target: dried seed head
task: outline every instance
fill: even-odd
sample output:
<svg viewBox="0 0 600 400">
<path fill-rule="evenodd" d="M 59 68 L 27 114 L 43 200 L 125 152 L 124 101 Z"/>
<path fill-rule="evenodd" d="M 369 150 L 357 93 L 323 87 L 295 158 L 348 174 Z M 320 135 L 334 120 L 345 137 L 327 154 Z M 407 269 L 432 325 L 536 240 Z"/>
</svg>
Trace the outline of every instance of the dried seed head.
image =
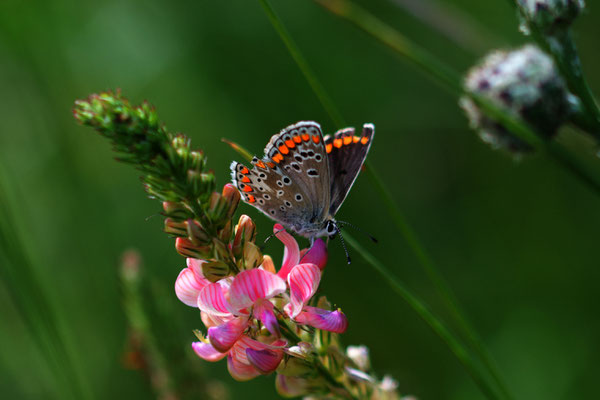
<svg viewBox="0 0 600 400">
<path fill-rule="evenodd" d="M 527 45 L 511 52 L 499 51 L 491 53 L 481 63 L 470 70 L 464 82 L 465 89 L 469 92 L 484 97 L 505 111 L 526 121 L 543 137 L 550 138 L 554 136 L 558 128 L 568 117 L 572 109 L 570 95 L 551 58 L 534 45 Z M 459 102 L 469 118 L 471 127 L 477 130 L 481 138 L 495 148 L 502 148 L 515 153 L 522 153 L 532 149 L 529 145 L 514 135 L 498 122 L 487 116 L 470 98 L 465 97 Z"/>
<path fill-rule="evenodd" d="M 518 4 L 521 11 L 521 20 L 520 29 L 524 34 L 529 34 L 531 26 L 534 26 L 544 34 L 551 34 L 569 27 L 574 20 L 581 12 L 585 6 L 584 0 L 518 0 Z"/>
</svg>

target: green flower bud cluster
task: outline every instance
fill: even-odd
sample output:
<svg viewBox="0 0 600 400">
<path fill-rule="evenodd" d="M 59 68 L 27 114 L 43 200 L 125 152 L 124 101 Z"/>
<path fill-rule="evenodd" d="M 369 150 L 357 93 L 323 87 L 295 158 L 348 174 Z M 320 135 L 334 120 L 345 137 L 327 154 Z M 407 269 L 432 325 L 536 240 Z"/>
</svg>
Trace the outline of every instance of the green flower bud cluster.
<svg viewBox="0 0 600 400">
<path fill-rule="evenodd" d="M 214 173 L 205 171 L 206 160 L 202 152 L 190 150 L 190 140 L 183 135 L 170 133 L 160 121 L 153 106 L 146 102 L 138 106 L 132 106 L 126 98 L 122 97 L 121 92 L 109 92 L 91 95 L 87 99 L 76 101 L 73 111 L 74 117 L 83 125 L 92 127 L 110 140 L 115 151 L 119 154 L 117 160 L 135 165 L 144 173 L 142 178 L 147 192 L 153 197 L 163 201 L 183 201 L 204 203 L 216 187 Z"/>
<path fill-rule="evenodd" d="M 221 193 L 215 192 L 215 178 L 213 173 L 206 170 L 206 159 L 202 152 L 191 149 L 189 138 L 182 134 L 172 134 L 159 120 L 154 108 L 146 102 L 134 107 L 118 91 L 94 94 L 83 100 L 76 101 L 73 111 L 75 118 L 83 125 L 92 127 L 111 141 L 114 149 L 119 155 L 118 160 L 135 165 L 143 172 L 142 180 L 149 195 L 163 202 L 163 214 L 165 218 L 165 232 L 176 237 L 176 250 L 185 257 L 205 260 L 203 271 L 206 278 L 215 281 L 243 270 L 254 268 L 263 263 L 265 258 L 256 243 L 256 227 L 249 217 L 243 215 L 234 230 L 232 219 L 240 202 L 240 193 L 232 184 L 225 185 Z"/>
<path fill-rule="evenodd" d="M 518 5 L 520 9 L 520 15 L 521 23 L 520 28 L 525 34 L 529 34 L 533 26 L 544 34 L 550 35 L 569 27 L 585 6 L 584 0 L 518 0 Z"/>
<path fill-rule="evenodd" d="M 514 116 L 522 118 L 526 122 L 543 138 L 550 139 L 555 135 L 559 126 L 567 121 L 573 110 L 574 98 L 569 92 L 552 59 L 537 47 L 532 45 L 527 45 L 514 51 L 496 51 L 487 56 L 480 64 L 472 68 L 467 75 L 464 84 L 466 91 L 484 98 Z M 495 148 L 502 148 L 517 154 L 532 150 L 529 145 L 514 135 L 501 124 L 485 114 L 475 102 L 468 97 L 463 97 L 460 103 L 470 120 L 471 126 L 478 131 L 481 138 Z"/>
</svg>

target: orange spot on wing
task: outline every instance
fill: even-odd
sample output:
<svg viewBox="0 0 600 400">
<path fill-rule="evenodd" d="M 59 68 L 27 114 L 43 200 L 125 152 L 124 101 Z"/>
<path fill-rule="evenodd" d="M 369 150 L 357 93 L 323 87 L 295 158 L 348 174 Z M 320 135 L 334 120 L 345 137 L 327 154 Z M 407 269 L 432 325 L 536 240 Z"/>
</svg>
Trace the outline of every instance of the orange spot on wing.
<svg viewBox="0 0 600 400">
<path fill-rule="evenodd" d="M 252 182 L 251 181 L 247 176 L 244 176 L 241 180 L 241 182 L 248 183 Z"/>
<path fill-rule="evenodd" d="M 245 185 L 242 190 L 245 192 L 252 192 L 253 190 L 251 186 L 247 185 Z"/>
<path fill-rule="evenodd" d="M 343 142 L 343 140 L 341 139 L 334 139 L 333 144 L 334 147 L 339 148 L 342 146 Z"/>
<path fill-rule="evenodd" d="M 353 139 L 353 143 L 358 143 L 360 141 L 360 137 L 356 136 L 354 136 Z"/>
<path fill-rule="evenodd" d="M 282 159 L 283 161 L 283 156 L 280 154 L 279 153 L 275 154 L 272 158 L 272 159 L 275 163 L 279 163 Z"/>
<path fill-rule="evenodd" d="M 274 168 L 275 167 L 275 163 L 269 162 L 267 162 L 267 166 L 270 168 Z"/>
<path fill-rule="evenodd" d="M 326 152 L 329 153 L 333 150 L 332 149 L 333 145 L 330 143 L 331 144 L 327 144 L 326 147 Z"/>
<path fill-rule="evenodd" d="M 368 143 L 369 139 L 369 138 L 365 136 L 363 137 L 362 137 L 360 141 L 362 145 L 363 144 L 364 145 Z"/>
<path fill-rule="evenodd" d="M 295 143 L 300 143 L 302 142 L 302 138 L 298 135 L 299 136 L 295 136 L 294 135 L 293 140 Z"/>
<path fill-rule="evenodd" d="M 315 144 L 318 144 L 320 141 L 320 137 L 318 135 L 314 135 L 313 134 L 312 139 Z"/>
<path fill-rule="evenodd" d="M 257 166 L 261 168 L 266 169 L 266 167 L 263 161 L 257 161 L 256 163 L 256 167 Z"/>
<path fill-rule="evenodd" d="M 286 140 L 285 143 L 287 147 L 293 149 L 295 146 L 295 144 L 293 140 Z"/>
<path fill-rule="evenodd" d="M 310 140 L 310 135 L 308 134 L 303 134 L 302 136 L 302 140 L 306 142 Z"/>
<path fill-rule="evenodd" d="M 249 172 L 248 168 L 244 167 L 243 168 L 240 172 L 243 174 L 248 174 Z"/>
<path fill-rule="evenodd" d="M 343 138 L 343 143 L 344 145 L 348 145 L 348 144 L 352 143 L 352 136 L 347 136 Z"/>
<path fill-rule="evenodd" d="M 248 201 L 251 203 L 252 203 L 256 202 L 256 200 L 254 196 L 253 195 L 249 195 L 249 197 Z"/>
<path fill-rule="evenodd" d="M 285 155 L 289 153 L 289 150 L 287 146 L 285 145 L 281 145 L 283 146 L 279 146 L 278 148 L 281 153 Z"/>
</svg>

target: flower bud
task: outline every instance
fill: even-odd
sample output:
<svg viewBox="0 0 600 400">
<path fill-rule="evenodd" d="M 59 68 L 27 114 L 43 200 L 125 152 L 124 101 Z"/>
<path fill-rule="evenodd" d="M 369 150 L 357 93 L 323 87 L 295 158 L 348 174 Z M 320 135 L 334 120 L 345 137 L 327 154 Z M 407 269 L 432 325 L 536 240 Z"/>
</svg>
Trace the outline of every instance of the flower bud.
<svg viewBox="0 0 600 400">
<path fill-rule="evenodd" d="M 179 202 L 164 201 L 163 204 L 164 215 L 176 221 L 181 221 L 186 220 L 193 217 L 193 214 L 186 206 Z"/>
<path fill-rule="evenodd" d="M 227 260 L 231 259 L 229 250 L 226 244 L 215 238 L 214 240 L 213 238 L 213 253 L 214 259 L 224 261 L 222 260 Z"/>
<path fill-rule="evenodd" d="M 185 257 L 198 259 L 202 259 L 207 258 L 210 254 L 211 250 L 210 246 L 198 246 L 193 244 L 189 239 L 181 237 L 177 237 L 175 245 L 177 252 L 181 255 Z"/>
<path fill-rule="evenodd" d="M 240 216 L 238 224 L 235 229 L 235 237 L 232 246 L 232 252 L 236 257 L 240 255 L 246 242 L 254 242 L 256 235 L 256 227 L 252 219 L 244 214 Z"/>
<path fill-rule="evenodd" d="M 217 233 L 217 235 L 218 239 L 224 242 L 229 242 L 233 231 L 232 224 L 231 220 L 228 220 L 224 227 L 220 230 Z"/>
<path fill-rule="evenodd" d="M 207 262 L 202 264 L 202 271 L 205 278 L 213 283 L 218 281 L 228 276 L 231 271 L 229 266 L 227 263 L 220 261 L 213 261 Z"/>
<path fill-rule="evenodd" d="M 366 371 L 370 368 L 369 351 L 367 347 L 363 345 L 358 346 L 348 346 L 346 350 L 346 354 L 356 365 L 360 370 Z"/>
<path fill-rule="evenodd" d="M 205 245 L 209 243 L 211 239 L 209 235 L 202 227 L 197 221 L 190 219 L 187 222 L 187 234 L 189 239 L 196 245 Z"/>
<path fill-rule="evenodd" d="M 240 202 L 241 196 L 237 188 L 231 184 L 227 184 L 223 186 L 222 194 L 223 198 L 228 202 L 229 207 L 227 211 L 227 218 L 231 219 L 233 216 Z"/>
<path fill-rule="evenodd" d="M 315 373 L 314 365 L 306 361 L 296 357 L 286 357 L 280 364 L 277 369 L 277 373 L 285 376 L 292 377 L 304 377 Z"/>
<path fill-rule="evenodd" d="M 242 257 L 238 259 L 238 267 L 242 270 L 247 270 L 251 269 L 256 268 L 262 264 L 263 260 L 263 256 L 261 251 L 259 247 L 255 244 L 251 242 L 246 242 L 248 243 L 244 244 Z"/>
<path fill-rule="evenodd" d="M 521 22 L 520 29 L 523 33 L 529 34 L 532 26 L 538 29 L 544 34 L 552 34 L 559 30 L 567 28 L 581 12 L 585 6 L 584 0 L 518 0 L 518 5 L 521 11 Z"/>
<path fill-rule="evenodd" d="M 184 222 L 177 222 L 170 218 L 166 218 L 164 222 L 165 225 L 164 230 L 166 233 L 181 237 L 187 237 L 188 235 L 187 226 L 187 222 L 183 221 Z"/>
<path fill-rule="evenodd" d="M 521 118 L 532 126 L 540 136 L 549 139 L 555 135 L 559 126 L 566 121 L 572 111 L 572 97 L 569 93 L 551 58 L 534 45 L 527 45 L 511 52 L 497 51 L 487 56 L 480 65 L 472 68 L 466 77 L 464 85 L 467 91 L 485 98 L 511 115 Z M 521 153 L 532 150 L 531 146 L 514 135 L 498 122 L 486 115 L 472 99 L 463 96 L 460 103 L 470 119 L 470 126 L 477 130 L 482 140 L 495 148 L 502 148 L 515 153 Z"/>
</svg>

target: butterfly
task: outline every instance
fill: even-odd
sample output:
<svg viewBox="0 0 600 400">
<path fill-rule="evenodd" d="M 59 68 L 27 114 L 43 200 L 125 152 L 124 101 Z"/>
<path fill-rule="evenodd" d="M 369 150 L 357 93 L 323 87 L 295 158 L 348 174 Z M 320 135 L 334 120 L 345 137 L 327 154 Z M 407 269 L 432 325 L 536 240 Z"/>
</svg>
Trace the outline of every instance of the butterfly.
<svg viewBox="0 0 600 400">
<path fill-rule="evenodd" d="M 285 128 L 271 138 L 264 151 L 263 159 L 253 158 L 251 169 L 235 161 L 230 165 L 232 182 L 242 194 L 242 199 L 285 227 L 309 239 L 313 242 L 315 238 L 325 236 L 331 237 L 340 232 L 334 216 L 341 206 L 358 175 L 370 149 L 374 134 L 374 125 L 369 123 L 363 125 L 362 135 L 356 136 L 354 128 L 345 128 L 324 137 L 320 125 L 313 121 L 301 121 Z"/>
</svg>

